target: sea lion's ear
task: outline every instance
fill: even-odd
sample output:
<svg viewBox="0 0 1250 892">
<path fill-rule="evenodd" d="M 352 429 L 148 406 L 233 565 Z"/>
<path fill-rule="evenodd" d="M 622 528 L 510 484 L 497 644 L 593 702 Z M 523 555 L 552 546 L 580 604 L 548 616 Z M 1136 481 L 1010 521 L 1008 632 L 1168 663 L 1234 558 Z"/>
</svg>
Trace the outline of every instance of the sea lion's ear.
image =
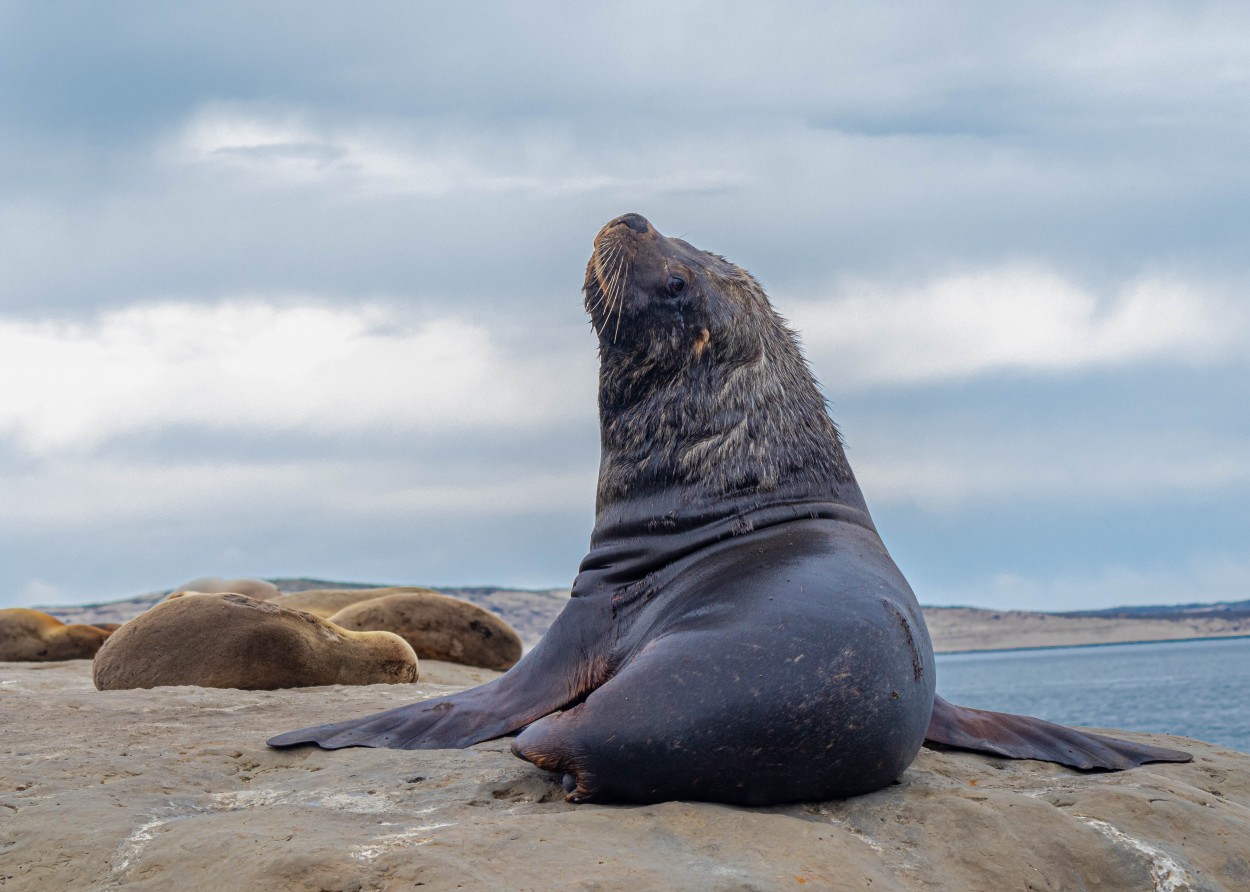
<svg viewBox="0 0 1250 892">
<path fill-rule="evenodd" d="M 1120 770 L 1151 762 L 1189 762 L 1193 757 L 1186 752 L 1127 741 L 1062 726 L 1031 717 L 955 706 L 939 696 L 935 698 L 925 743 L 1019 759 L 1033 759 L 1052 762 L 1079 769 Z"/>
<path fill-rule="evenodd" d="M 710 342 L 711 337 L 710 332 L 707 328 L 702 328 L 695 341 L 693 349 L 694 355 L 696 359 L 700 358 Z"/>
</svg>

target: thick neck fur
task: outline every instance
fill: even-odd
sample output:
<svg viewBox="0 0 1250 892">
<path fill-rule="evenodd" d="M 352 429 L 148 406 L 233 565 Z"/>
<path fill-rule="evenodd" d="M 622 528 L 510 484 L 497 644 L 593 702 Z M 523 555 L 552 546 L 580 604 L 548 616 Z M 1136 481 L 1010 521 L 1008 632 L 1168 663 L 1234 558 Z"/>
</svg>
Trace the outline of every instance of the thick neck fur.
<svg viewBox="0 0 1250 892">
<path fill-rule="evenodd" d="M 732 298 L 733 316 L 709 321 L 705 315 L 653 330 L 629 331 L 630 337 L 604 326 L 600 341 L 600 402 L 602 454 L 597 497 L 599 515 L 620 502 L 679 506 L 680 513 L 705 514 L 710 507 L 729 513 L 783 502 L 832 501 L 863 509 L 863 500 L 849 467 L 836 429 L 792 331 L 786 327 L 754 280 L 736 267 L 733 276 L 720 279 L 716 286 Z"/>
</svg>

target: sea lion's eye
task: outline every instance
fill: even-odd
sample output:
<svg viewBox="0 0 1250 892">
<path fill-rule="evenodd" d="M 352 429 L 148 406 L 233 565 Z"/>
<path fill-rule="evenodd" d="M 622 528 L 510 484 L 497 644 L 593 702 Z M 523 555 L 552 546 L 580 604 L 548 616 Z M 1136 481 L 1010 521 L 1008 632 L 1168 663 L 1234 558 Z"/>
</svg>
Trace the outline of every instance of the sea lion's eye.
<svg viewBox="0 0 1250 892">
<path fill-rule="evenodd" d="M 685 280 L 679 276 L 675 275 L 669 275 L 666 286 L 669 293 L 673 295 L 678 295 L 685 291 L 687 284 Z"/>
</svg>

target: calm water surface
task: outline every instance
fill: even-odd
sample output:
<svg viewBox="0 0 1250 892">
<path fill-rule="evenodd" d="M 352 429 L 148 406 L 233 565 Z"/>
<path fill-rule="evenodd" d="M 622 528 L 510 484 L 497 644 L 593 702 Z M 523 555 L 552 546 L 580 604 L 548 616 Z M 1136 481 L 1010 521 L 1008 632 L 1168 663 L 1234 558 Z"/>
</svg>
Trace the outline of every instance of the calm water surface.
<svg viewBox="0 0 1250 892">
<path fill-rule="evenodd" d="M 1179 734 L 1250 752 L 1250 638 L 1224 639 L 937 655 L 939 694 L 960 705 L 1032 715 L 1057 723 Z"/>
</svg>

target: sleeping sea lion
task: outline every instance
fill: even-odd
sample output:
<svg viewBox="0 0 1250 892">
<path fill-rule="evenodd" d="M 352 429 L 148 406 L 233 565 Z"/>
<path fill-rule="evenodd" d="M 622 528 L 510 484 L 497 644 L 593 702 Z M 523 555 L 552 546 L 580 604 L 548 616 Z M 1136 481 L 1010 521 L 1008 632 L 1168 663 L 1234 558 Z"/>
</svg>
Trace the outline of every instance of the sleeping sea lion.
<svg viewBox="0 0 1250 892">
<path fill-rule="evenodd" d="M 282 606 L 315 614 L 327 619 L 351 606 L 377 599 L 399 594 L 439 594 L 430 588 L 410 587 L 381 587 L 358 589 L 315 589 L 286 593 L 275 598 L 272 602 Z"/>
<path fill-rule="evenodd" d="M 179 685 L 260 690 L 327 685 L 355 685 L 409 683 L 418 678 L 418 659 L 408 644 L 401 637 L 385 631 L 358 632 L 341 629 L 323 618 L 237 593 L 203 593 L 159 603 L 119 629 L 96 654 L 92 669 L 94 685 L 101 691 Z"/>
<path fill-rule="evenodd" d="M 239 578 L 227 579 L 219 577 L 201 577 L 176 587 L 165 599 L 172 599 L 191 594 L 207 594 L 230 593 L 241 594 L 259 600 L 272 600 L 282 593 L 274 584 L 262 579 L 248 578 Z"/>
<path fill-rule="evenodd" d="M 42 662 L 93 658 L 112 632 L 97 625 L 79 624 L 66 624 L 45 612 L 24 608 L 0 609 L 0 661 Z"/>
<path fill-rule="evenodd" d="M 342 628 L 355 631 L 383 630 L 397 634 L 410 644 L 419 658 L 505 671 L 515 665 L 522 655 L 522 643 L 516 631 L 501 618 L 476 604 L 431 591 L 397 592 L 351 605 L 329 617 L 329 622 Z"/>
<path fill-rule="evenodd" d="M 520 731 L 513 753 L 561 776 L 570 802 L 694 799 L 754 805 L 845 797 L 884 787 L 900 775 L 925 741 L 1019 758 L 1041 758 L 1083 768 L 1122 768 L 1150 761 L 1190 759 L 1187 754 L 1063 728 L 1031 718 L 963 709 L 935 697 L 935 666 L 930 640 L 915 596 L 883 545 L 796 339 L 752 276 L 723 258 L 662 235 L 638 214 L 625 214 L 601 229 L 585 276 L 584 301 L 599 341 L 601 442 L 596 524 L 568 604 L 539 644 L 500 679 L 455 695 L 274 737 L 270 745 L 370 746 L 413 749 L 460 747 Z"/>
</svg>

